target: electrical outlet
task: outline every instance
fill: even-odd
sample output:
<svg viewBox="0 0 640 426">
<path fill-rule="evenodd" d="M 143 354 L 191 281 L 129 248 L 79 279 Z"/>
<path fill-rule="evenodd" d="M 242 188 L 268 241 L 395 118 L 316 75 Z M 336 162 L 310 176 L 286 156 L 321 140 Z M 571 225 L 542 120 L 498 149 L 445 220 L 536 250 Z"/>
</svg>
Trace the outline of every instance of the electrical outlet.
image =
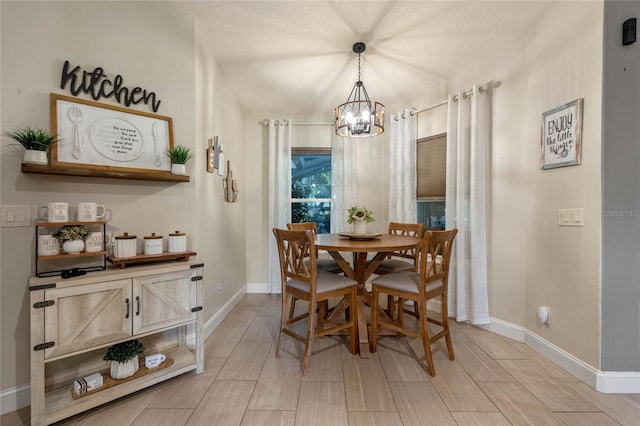
<svg viewBox="0 0 640 426">
<path fill-rule="evenodd" d="M 223 290 L 224 286 L 223 283 L 218 283 L 217 286 L 218 294 L 220 294 Z"/>
</svg>

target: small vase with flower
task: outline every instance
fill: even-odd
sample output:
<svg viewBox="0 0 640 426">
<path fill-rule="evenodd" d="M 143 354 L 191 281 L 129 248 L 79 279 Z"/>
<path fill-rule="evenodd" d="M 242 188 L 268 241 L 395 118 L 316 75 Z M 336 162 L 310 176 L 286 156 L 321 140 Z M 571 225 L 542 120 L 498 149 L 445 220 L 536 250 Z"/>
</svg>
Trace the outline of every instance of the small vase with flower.
<svg viewBox="0 0 640 426">
<path fill-rule="evenodd" d="M 353 224 L 353 233 L 358 235 L 367 234 L 367 223 L 376 221 L 373 217 L 373 212 L 369 210 L 364 206 L 352 206 L 348 211 L 348 215 L 347 224 Z"/>
</svg>

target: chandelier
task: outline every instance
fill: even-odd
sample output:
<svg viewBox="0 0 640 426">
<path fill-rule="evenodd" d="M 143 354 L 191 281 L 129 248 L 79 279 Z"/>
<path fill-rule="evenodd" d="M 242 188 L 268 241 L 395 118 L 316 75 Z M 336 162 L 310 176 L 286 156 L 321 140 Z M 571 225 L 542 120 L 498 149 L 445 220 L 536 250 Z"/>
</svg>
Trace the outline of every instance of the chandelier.
<svg viewBox="0 0 640 426">
<path fill-rule="evenodd" d="M 358 80 L 354 85 L 346 102 L 335 108 L 335 131 L 338 136 L 347 137 L 363 137 L 376 136 L 382 134 L 384 130 L 384 116 L 385 108 L 383 104 L 376 102 L 372 103 L 361 79 L 361 54 L 365 51 L 366 47 L 365 43 L 358 42 L 353 45 L 353 50 L 358 56 Z"/>
</svg>

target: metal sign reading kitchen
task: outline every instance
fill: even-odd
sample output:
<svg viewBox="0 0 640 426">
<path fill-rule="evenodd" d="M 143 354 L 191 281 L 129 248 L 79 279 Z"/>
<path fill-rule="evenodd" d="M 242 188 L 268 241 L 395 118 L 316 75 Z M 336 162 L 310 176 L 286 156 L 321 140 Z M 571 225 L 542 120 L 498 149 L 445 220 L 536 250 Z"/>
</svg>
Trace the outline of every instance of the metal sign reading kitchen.
<svg viewBox="0 0 640 426">
<path fill-rule="evenodd" d="M 61 78 L 61 89 L 64 89 L 68 82 L 70 85 L 70 91 L 72 95 L 76 96 L 81 92 L 88 94 L 96 101 L 103 97 L 107 98 L 114 96 L 118 103 L 123 104 L 128 107 L 132 104 L 137 104 L 141 102 L 149 104 L 156 113 L 161 101 L 156 99 L 156 94 L 145 89 L 138 87 L 131 88 L 123 87 L 123 77 L 119 74 L 111 81 L 104 72 L 101 67 L 96 67 L 92 72 L 82 71 L 82 75 L 79 74 L 81 67 L 77 66 L 70 70 L 70 64 L 68 60 L 64 62 Z"/>
</svg>

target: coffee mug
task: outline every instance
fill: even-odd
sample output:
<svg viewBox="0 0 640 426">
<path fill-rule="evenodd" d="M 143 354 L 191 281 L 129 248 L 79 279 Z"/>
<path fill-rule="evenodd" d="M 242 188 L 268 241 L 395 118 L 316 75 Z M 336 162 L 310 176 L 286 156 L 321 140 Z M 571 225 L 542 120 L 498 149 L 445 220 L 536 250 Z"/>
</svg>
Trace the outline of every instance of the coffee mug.
<svg viewBox="0 0 640 426">
<path fill-rule="evenodd" d="M 47 206 L 43 206 L 39 207 L 38 211 L 38 215 L 40 219 L 47 220 L 50 222 L 69 222 L 68 207 L 68 203 L 64 202 L 50 202 Z"/>
<path fill-rule="evenodd" d="M 111 235 L 96 231 L 97 232 L 90 232 L 85 238 L 85 252 L 98 252 L 103 250 L 105 239 L 106 241 L 106 245 L 109 245 L 111 241 Z"/>
<path fill-rule="evenodd" d="M 101 218 L 105 216 L 106 211 L 105 206 L 90 202 L 82 202 L 78 204 L 77 214 L 79 222 L 94 222 Z M 98 213 L 101 208 L 102 212 Z"/>
<path fill-rule="evenodd" d="M 59 254 L 60 250 L 60 245 L 58 239 L 50 235 L 38 235 L 38 256 L 48 256 L 55 255 Z"/>
<path fill-rule="evenodd" d="M 161 353 L 156 353 L 158 354 L 149 355 L 145 357 L 145 367 L 151 369 L 149 368 L 154 368 L 159 366 L 160 364 L 166 360 L 166 356 L 165 355 Z"/>
</svg>

